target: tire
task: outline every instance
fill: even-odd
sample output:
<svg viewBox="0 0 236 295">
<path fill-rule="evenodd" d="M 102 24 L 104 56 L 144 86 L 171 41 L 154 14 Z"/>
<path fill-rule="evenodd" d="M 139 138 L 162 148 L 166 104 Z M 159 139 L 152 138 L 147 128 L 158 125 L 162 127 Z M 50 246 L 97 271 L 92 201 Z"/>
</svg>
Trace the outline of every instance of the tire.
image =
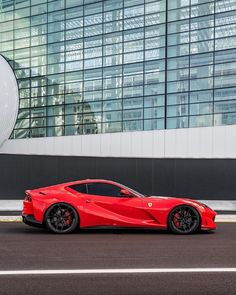
<svg viewBox="0 0 236 295">
<path fill-rule="evenodd" d="M 196 232 L 200 227 L 201 222 L 200 220 L 200 216 L 197 210 L 194 208 L 190 206 L 186 205 L 181 205 L 179 206 L 174 208 L 170 213 L 168 219 L 168 227 L 171 231 L 172 232 L 176 234 L 192 234 Z"/>
<path fill-rule="evenodd" d="M 74 208 L 70 205 L 65 203 L 57 203 L 53 205 L 46 211 L 46 212 L 44 220 L 45 225 L 47 229 L 51 232 L 59 234 L 68 234 L 74 232 L 77 227 L 78 227 L 79 223 L 79 218 L 78 214 Z"/>
</svg>

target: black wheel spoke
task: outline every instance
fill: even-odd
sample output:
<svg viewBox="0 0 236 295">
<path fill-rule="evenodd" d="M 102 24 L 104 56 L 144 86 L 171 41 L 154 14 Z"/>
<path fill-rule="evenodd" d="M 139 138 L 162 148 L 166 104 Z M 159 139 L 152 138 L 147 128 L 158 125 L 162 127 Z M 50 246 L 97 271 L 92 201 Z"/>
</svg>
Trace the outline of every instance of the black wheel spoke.
<svg viewBox="0 0 236 295">
<path fill-rule="evenodd" d="M 63 232 L 67 230 L 71 227 L 75 221 L 76 216 L 73 208 L 70 207 L 65 204 L 58 204 L 51 208 L 51 209 L 48 213 L 47 217 L 47 221 L 51 228 L 56 231 L 59 232 Z"/>
<path fill-rule="evenodd" d="M 189 233 L 193 231 L 195 229 L 199 219 L 195 209 L 192 208 L 188 206 L 181 206 L 172 211 L 170 218 L 171 218 L 171 224 L 176 231 L 177 229 L 177 232 Z"/>
</svg>

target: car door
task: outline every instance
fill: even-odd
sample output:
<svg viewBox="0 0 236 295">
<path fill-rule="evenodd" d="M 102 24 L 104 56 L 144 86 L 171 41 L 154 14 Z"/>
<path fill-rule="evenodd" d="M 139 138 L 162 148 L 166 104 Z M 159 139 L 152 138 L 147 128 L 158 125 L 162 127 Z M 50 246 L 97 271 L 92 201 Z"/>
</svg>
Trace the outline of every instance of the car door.
<svg viewBox="0 0 236 295">
<path fill-rule="evenodd" d="M 137 197 L 133 196 L 121 196 L 121 190 L 122 188 L 113 184 L 107 183 L 97 182 L 92 183 L 87 183 L 87 194 L 84 201 L 84 213 L 86 213 L 86 222 L 87 226 L 122 226 L 127 227 L 132 226 L 139 227 L 145 226 L 146 223 L 150 222 L 150 217 L 148 213 L 143 209 L 143 205 L 142 198 Z"/>
</svg>

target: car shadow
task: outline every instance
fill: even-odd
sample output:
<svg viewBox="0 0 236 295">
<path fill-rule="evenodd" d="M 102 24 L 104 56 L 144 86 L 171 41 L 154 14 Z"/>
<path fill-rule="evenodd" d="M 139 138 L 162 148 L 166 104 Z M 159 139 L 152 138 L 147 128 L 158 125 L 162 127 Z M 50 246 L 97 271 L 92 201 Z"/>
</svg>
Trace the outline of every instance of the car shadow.
<svg viewBox="0 0 236 295">
<path fill-rule="evenodd" d="M 150 234 L 157 235 L 155 234 L 164 235 L 172 235 L 181 236 L 177 234 L 174 234 L 168 230 L 160 229 L 155 229 L 127 228 L 90 228 L 88 229 L 81 229 L 77 231 L 77 233 L 86 235 L 87 234 L 130 234 Z M 216 232 L 212 231 L 200 231 L 194 234 L 195 235 L 204 235 L 213 234 Z"/>
<path fill-rule="evenodd" d="M 156 229 L 134 228 L 128 228 L 106 227 L 97 227 L 95 228 L 88 228 L 80 229 L 76 230 L 73 234 L 86 235 L 96 234 L 97 235 L 110 235 L 114 234 L 119 235 L 119 234 L 126 235 L 141 235 L 145 234 L 152 235 L 165 235 L 180 236 L 184 236 L 182 235 L 174 234 L 167 230 L 163 229 Z M 33 227 L 26 225 L 22 223 L 14 223 L 8 224 L 6 222 L 4 227 L 1 223 L 0 229 L 0 233 L 15 234 L 19 234 L 42 235 L 54 235 L 48 231 L 44 228 Z M 215 234 L 215 231 L 200 231 L 192 235 L 208 235 Z M 54 234 L 55 236 L 59 236 L 58 234 Z"/>
<path fill-rule="evenodd" d="M 167 230 L 161 229 L 152 229 L 132 228 L 88 228 L 84 229 L 79 229 L 70 235 L 102 235 L 145 235 L 143 234 L 152 235 L 165 235 L 180 236 L 184 236 L 182 235 L 174 234 Z M 59 236 L 58 234 L 54 234 L 50 232 L 43 228 L 39 228 L 29 227 L 28 228 L 24 228 L 18 229 L 18 232 L 21 231 L 21 233 L 27 234 L 44 235 L 52 235 Z M 192 235 L 210 235 L 215 233 L 215 231 L 201 231 L 194 234 Z M 65 235 L 67 234 L 62 234 Z"/>
</svg>

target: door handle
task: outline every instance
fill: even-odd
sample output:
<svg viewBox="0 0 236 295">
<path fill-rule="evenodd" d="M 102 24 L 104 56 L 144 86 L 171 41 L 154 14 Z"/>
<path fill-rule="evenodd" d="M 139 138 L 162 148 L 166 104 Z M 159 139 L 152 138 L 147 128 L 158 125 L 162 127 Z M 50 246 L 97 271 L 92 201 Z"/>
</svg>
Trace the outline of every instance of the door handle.
<svg viewBox="0 0 236 295">
<path fill-rule="evenodd" d="M 91 203 L 91 200 L 87 199 L 86 200 L 85 202 L 87 203 Z"/>
</svg>

